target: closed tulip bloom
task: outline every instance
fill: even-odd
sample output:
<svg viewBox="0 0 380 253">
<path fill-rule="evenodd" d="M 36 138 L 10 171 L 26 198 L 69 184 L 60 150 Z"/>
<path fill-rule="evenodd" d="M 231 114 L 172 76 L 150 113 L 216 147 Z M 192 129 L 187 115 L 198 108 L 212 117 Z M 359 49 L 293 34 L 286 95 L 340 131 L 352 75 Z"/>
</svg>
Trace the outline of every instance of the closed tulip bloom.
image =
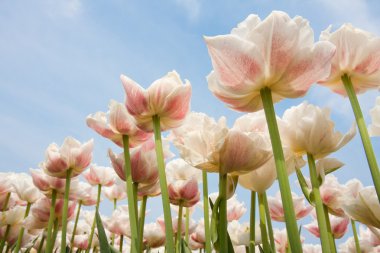
<svg viewBox="0 0 380 253">
<path fill-rule="evenodd" d="M 54 143 L 49 145 L 46 151 L 46 159 L 43 167 L 48 175 L 61 178 L 66 178 L 66 171 L 72 169 L 71 177 L 74 177 L 82 173 L 86 167 L 90 164 L 92 157 L 93 143 L 93 139 L 83 144 L 71 137 L 67 137 L 61 147 Z"/>
<path fill-rule="evenodd" d="M 380 228 L 380 204 L 377 197 L 374 187 L 366 187 L 359 191 L 357 197 L 350 197 L 345 200 L 343 204 L 343 208 L 346 214 L 353 219 L 358 221 L 364 224 L 378 228 Z"/>
<path fill-rule="evenodd" d="M 316 106 L 304 102 L 298 106 L 294 106 L 284 112 L 283 119 L 287 124 L 287 126 L 284 130 L 284 134 L 286 134 L 289 145 L 293 151 L 302 154 L 308 153 L 314 156 L 315 159 L 320 159 L 338 150 L 349 142 L 354 136 L 356 132 L 355 124 L 352 126 L 349 132 L 344 135 L 334 129 L 334 122 L 329 118 L 330 110 L 327 108 L 322 109 Z"/>
<path fill-rule="evenodd" d="M 105 186 L 107 187 L 113 185 L 116 179 L 116 175 L 112 168 L 100 166 L 94 164 L 90 166 L 89 170 L 85 171 L 83 175 L 89 184 L 94 185 L 92 186 L 99 185 Z"/>
<path fill-rule="evenodd" d="M 277 221 L 284 222 L 285 220 L 284 212 L 282 203 L 281 198 L 280 192 L 277 192 L 275 197 L 268 196 L 268 202 L 270 215 L 273 220 Z M 309 205 L 305 205 L 304 197 L 302 196 L 300 197 L 296 194 L 292 192 L 292 198 L 295 211 L 296 218 L 297 220 L 302 218 L 308 215 L 313 209 L 313 207 Z"/>
<path fill-rule="evenodd" d="M 211 58 L 214 71 L 208 77 L 208 85 L 212 93 L 235 110 L 250 112 L 259 110 L 263 107 L 260 95 L 260 90 L 265 87 L 269 87 L 272 91 L 274 103 L 284 98 L 295 98 L 305 95 L 309 88 L 314 82 L 326 78 L 330 71 L 330 61 L 335 51 L 335 47 L 330 42 L 320 42 L 314 43 L 314 35 L 308 21 L 298 16 L 292 19 L 284 12 L 274 11 L 262 22 L 257 15 L 250 15 L 227 35 L 223 35 L 205 38 L 209 53 Z"/>
<path fill-rule="evenodd" d="M 378 88 L 380 84 L 380 38 L 363 30 L 354 27 L 350 24 L 343 24 L 339 29 L 331 33 L 331 26 L 321 33 L 320 40 L 323 41 L 328 41 L 332 43 L 336 46 L 336 53 L 332 59 L 331 63 L 332 65 L 330 74 L 327 79 L 320 81 L 319 83 L 330 88 L 335 92 L 343 95 L 347 95 L 341 80 L 341 76 L 345 74 L 351 77 L 356 94 L 362 93 L 370 89 Z"/>
<path fill-rule="evenodd" d="M 368 127 L 368 131 L 370 136 L 380 136 L 380 97 L 377 97 L 375 106 L 370 110 L 371 122 L 371 123 Z"/>
<path fill-rule="evenodd" d="M 183 84 L 177 72 L 172 71 L 165 76 L 153 82 L 148 89 L 143 89 L 141 86 L 131 79 L 124 75 L 121 75 L 121 80 L 126 93 L 126 106 L 129 112 L 136 120 L 138 126 L 143 130 L 151 132 L 153 131 L 153 124 L 152 117 L 156 115 L 160 118 L 161 130 L 163 131 L 180 126 L 185 118 L 190 108 L 191 88 L 190 82 L 187 79 Z"/>
<path fill-rule="evenodd" d="M 102 136 L 109 139 L 121 147 L 123 147 L 123 135 L 129 135 L 129 146 L 133 147 L 137 146 L 149 138 L 151 134 L 143 131 L 138 128 L 134 119 L 128 112 L 125 106 L 121 103 L 111 100 L 109 107 L 109 111 L 106 113 L 102 112 L 98 112 L 94 114 L 88 115 L 86 121 L 88 126 Z"/>
<path fill-rule="evenodd" d="M 105 226 L 110 232 L 118 235 L 122 235 L 130 237 L 131 233 L 131 231 L 129 225 L 129 219 L 128 206 L 124 205 L 122 206 L 118 206 L 116 210 L 113 211 L 112 216 L 104 221 Z"/>
<path fill-rule="evenodd" d="M 347 216 L 343 217 L 339 217 L 334 215 L 329 214 L 329 218 L 331 226 L 331 231 L 335 239 L 339 239 L 342 238 L 347 231 L 350 220 Z M 320 233 L 317 221 L 315 218 L 315 215 L 313 215 L 314 220 L 309 224 L 303 226 L 308 230 L 308 231 L 314 235 L 319 238 L 320 237 Z"/>
<path fill-rule="evenodd" d="M 160 226 L 156 223 L 150 223 L 144 225 L 144 242 L 143 240 L 144 245 L 148 248 L 158 248 L 164 246 L 165 244 L 166 237 Z"/>
<path fill-rule="evenodd" d="M 21 200 L 25 201 L 29 203 L 33 203 L 35 202 L 43 196 L 39 190 L 33 183 L 32 179 L 29 175 L 22 173 L 17 175 L 15 179 L 12 181 L 12 185 L 15 191 Z"/>
<path fill-rule="evenodd" d="M 78 234 L 80 235 L 76 235 L 73 242 L 73 247 L 77 248 L 78 249 L 84 250 L 88 248 L 89 240 L 89 235 L 87 234 Z"/>
<path fill-rule="evenodd" d="M 193 233 L 191 234 L 190 235 L 189 245 L 191 249 L 195 250 L 196 249 L 205 248 L 205 240 L 206 242 L 205 234 L 204 219 L 201 219 L 198 223 Z"/>
<path fill-rule="evenodd" d="M 243 245 L 248 247 L 250 243 L 250 227 L 249 223 L 245 223 L 241 224 L 238 221 L 234 220 L 235 221 L 230 222 L 228 226 L 228 232 L 230 236 L 232 242 L 234 246 L 238 246 Z M 257 244 L 261 243 L 261 240 L 260 229 L 257 225 L 255 228 L 255 244 Z"/>
<path fill-rule="evenodd" d="M 126 198 L 127 198 L 126 189 L 125 183 L 121 180 L 118 178 L 117 177 L 115 183 L 111 186 L 110 187 L 106 187 L 103 191 L 106 197 L 110 200 L 122 200 Z"/>
<path fill-rule="evenodd" d="M 192 178 L 193 179 L 185 180 L 179 180 L 168 182 L 168 190 L 170 203 L 176 205 L 180 205 L 184 207 L 190 207 L 194 205 L 199 201 L 200 197 L 200 193 L 198 187 L 198 183 L 196 179 Z"/>
</svg>

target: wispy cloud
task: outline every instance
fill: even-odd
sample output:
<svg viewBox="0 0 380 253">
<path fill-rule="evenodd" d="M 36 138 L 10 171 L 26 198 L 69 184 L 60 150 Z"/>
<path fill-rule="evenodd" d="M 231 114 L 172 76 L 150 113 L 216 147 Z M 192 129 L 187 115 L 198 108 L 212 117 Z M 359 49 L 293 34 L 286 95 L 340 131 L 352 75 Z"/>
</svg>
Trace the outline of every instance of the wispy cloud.
<svg viewBox="0 0 380 253">
<path fill-rule="evenodd" d="M 182 7 L 187 13 L 188 17 L 191 21 L 195 21 L 198 17 L 200 13 L 201 9 L 201 4 L 200 0 L 175 0 L 176 4 Z"/>
</svg>

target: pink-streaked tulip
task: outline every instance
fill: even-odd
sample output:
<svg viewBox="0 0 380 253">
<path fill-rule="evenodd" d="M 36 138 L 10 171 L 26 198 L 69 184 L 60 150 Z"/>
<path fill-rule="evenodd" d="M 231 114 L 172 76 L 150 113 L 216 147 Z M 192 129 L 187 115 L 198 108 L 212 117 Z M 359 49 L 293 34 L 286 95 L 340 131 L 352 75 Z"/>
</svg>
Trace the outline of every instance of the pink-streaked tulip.
<svg viewBox="0 0 380 253">
<path fill-rule="evenodd" d="M 304 244 L 302 248 L 304 253 L 322 253 L 322 250 L 320 245 L 306 244 Z"/>
<path fill-rule="evenodd" d="M 25 205 L 25 202 L 20 200 L 16 193 L 10 193 L 10 195 L 7 206 L 5 209 L 4 206 L 7 200 L 8 194 L 9 193 L 4 193 L 6 194 L 0 194 L 0 211 L 6 211 L 16 206 L 17 205 Z"/>
<path fill-rule="evenodd" d="M 355 136 L 356 130 L 355 124 L 352 126 L 348 133 L 344 135 L 334 129 L 334 123 L 330 118 L 330 111 L 327 107 L 322 109 L 306 102 L 304 102 L 297 106 L 294 106 L 284 112 L 283 119 L 287 125 L 283 130 L 290 147 L 295 152 L 299 154 L 305 154 L 307 153 L 313 155 L 314 159 L 320 159 L 338 150 L 345 145 Z M 319 127 L 315 127 L 317 123 Z"/>
<path fill-rule="evenodd" d="M 78 249 L 84 250 L 88 248 L 89 239 L 89 235 L 87 234 L 79 234 L 81 235 L 76 235 L 73 242 L 73 247 L 77 248 Z"/>
<path fill-rule="evenodd" d="M 268 196 L 268 202 L 270 215 L 273 220 L 283 222 L 285 221 L 285 217 L 280 192 L 277 192 L 275 196 L 275 197 Z M 296 218 L 297 220 L 302 218 L 308 215 L 313 209 L 313 207 L 309 205 L 305 206 L 305 202 L 303 196 L 300 197 L 296 194 L 292 192 L 292 196 L 293 204 L 295 211 Z"/>
<path fill-rule="evenodd" d="M 350 219 L 346 216 L 347 217 L 340 217 L 333 215 L 329 214 L 329 218 L 331 226 L 331 230 L 332 234 L 335 239 L 339 239 L 343 237 L 346 232 L 347 232 L 349 223 L 350 223 Z M 320 232 L 317 221 L 315 218 L 315 214 L 313 215 L 314 219 L 310 224 L 304 225 L 305 228 L 311 233 L 315 236 L 319 238 L 320 236 Z"/>
<path fill-rule="evenodd" d="M 348 197 L 343 203 L 343 208 L 346 214 L 352 218 L 352 219 L 357 220 L 362 223 L 373 227 L 380 228 L 380 204 L 377 197 L 376 192 L 374 187 L 366 187 L 359 191 L 357 197 Z"/>
<path fill-rule="evenodd" d="M 6 242 L 10 245 L 15 245 L 15 244 L 17 241 L 20 230 L 23 227 L 19 224 L 15 224 L 17 225 L 10 226 L 10 228 L 8 236 Z M 27 232 L 25 232 L 23 237 L 22 240 L 21 245 L 22 247 L 27 245 L 28 243 L 32 242 L 35 238 L 35 236 L 30 234 Z M 3 238 L 5 234 L 6 227 L 2 227 L 1 229 L 0 227 L 0 238 Z"/>
<path fill-rule="evenodd" d="M 116 173 L 111 169 L 113 168 L 100 166 L 94 164 L 90 166 L 89 170 L 85 171 L 83 174 L 88 183 L 94 186 L 99 185 L 105 186 L 107 187 L 113 185 L 116 179 Z"/>
<path fill-rule="evenodd" d="M 112 216 L 104 221 L 105 226 L 110 232 L 118 235 L 122 235 L 130 237 L 131 236 L 131 232 L 129 224 L 130 224 L 128 210 L 128 206 L 124 205 L 122 206 L 118 206 L 116 210 L 113 211 Z"/>
<path fill-rule="evenodd" d="M 325 175 L 325 179 L 321 185 L 319 189 L 320 191 L 321 201 L 322 199 L 323 204 L 327 206 L 329 213 L 333 214 L 337 216 L 345 216 L 345 214 L 342 208 L 342 198 L 346 197 L 344 196 L 343 195 L 346 189 L 345 186 L 340 184 L 338 180 L 333 174 Z"/>
<path fill-rule="evenodd" d="M 131 167 L 132 181 L 141 184 L 151 184 L 157 181 L 158 177 L 157 160 L 155 150 L 155 144 L 153 139 L 149 139 L 140 146 L 135 148 L 130 151 L 131 161 Z M 118 155 L 114 154 L 110 149 L 108 153 L 113 167 L 115 171 L 119 178 L 125 181 L 124 162 L 124 156 L 123 152 Z M 165 158 L 170 158 L 172 155 L 168 141 L 164 141 L 163 144 L 164 154 Z"/>
<path fill-rule="evenodd" d="M 109 187 L 104 188 L 104 190 L 103 191 L 105 196 L 111 201 L 116 200 L 118 201 L 127 198 L 126 190 L 126 186 L 124 182 L 118 178 L 116 178 L 115 184 Z"/>
<path fill-rule="evenodd" d="M 205 248 L 205 244 L 200 242 L 193 238 L 193 233 L 191 236 L 190 234 L 188 245 L 191 250 L 195 251 L 200 249 L 204 249 Z"/>
<path fill-rule="evenodd" d="M 205 240 L 206 242 L 205 234 L 204 219 L 201 219 L 198 223 L 193 233 L 191 235 L 190 233 L 189 241 L 189 245 L 192 250 L 200 249 L 201 248 L 205 248 Z"/>
<path fill-rule="evenodd" d="M 356 94 L 362 93 L 370 89 L 378 88 L 380 84 L 380 38 L 363 30 L 354 27 L 350 24 L 343 24 L 339 29 L 332 33 L 330 32 L 331 26 L 326 30 L 321 33 L 320 40 L 323 41 L 328 41 L 332 43 L 336 46 L 336 53 L 333 58 L 331 64 L 331 72 L 327 79 L 320 81 L 319 83 L 331 89 L 335 92 L 342 95 L 347 95 L 340 77 L 346 74 L 351 78 Z"/>
<path fill-rule="evenodd" d="M 124 75 L 121 75 L 121 80 L 126 93 L 126 106 L 129 112 L 136 120 L 138 126 L 142 129 L 149 132 L 153 132 L 153 124 L 152 117 L 156 115 L 160 118 L 161 131 L 163 131 L 177 127 L 181 125 L 186 116 L 189 111 L 191 94 L 191 86 L 189 81 L 187 79 L 183 84 L 177 72 L 172 71 L 165 76 L 153 82 L 149 88 L 145 90 L 141 86 L 131 79 Z"/>
<path fill-rule="evenodd" d="M 198 113 L 191 113 L 187 118 L 184 125 L 172 131 L 173 134 L 174 144 L 179 150 L 181 157 L 187 162 L 195 167 L 208 172 L 218 172 L 223 174 L 228 173 L 237 175 L 249 172 L 263 165 L 270 157 L 270 144 L 264 136 L 252 133 L 248 134 L 235 130 L 228 130 L 225 118 L 221 118 L 218 122 L 204 114 Z"/>
<path fill-rule="evenodd" d="M 189 222 L 189 234 L 193 233 L 195 230 L 197 226 L 196 222 L 192 219 L 190 219 Z M 178 221 L 179 217 L 174 217 L 176 218 L 172 218 L 173 231 L 175 235 L 178 231 Z M 156 221 L 159 226 L 161 227 L 162 231 L 163 234 L 165 230 L 165 222 L 163 217 L 159 217 Z M 184 237 L 186 228 L 185 227 L 186 225 L 185 218 L 182 217 L 181 228 L 181 233 Z"/>
<path fill-rule="evenodd" d="M 192 178 L 193 179 L 185 180 L 177 180 L 169 182 L 168 183 L 168 190 L 170 203 L 176 205 L 180 205 L 184 207 L 190 207 L 195 205 L 199 201 L 200 197 L 200 193 L 198 187 L 198 183 L 196 179 Z"/>
<path fill-rule="evenodd" d="M 248 112 L 257 111 L 263 107 L 259 91 L 266 86 L 272 90 L 274 103 L 286 98 L 294 98 L 303 96 L 314 82 L 326 78 L 330 72 L 330 61 L 335 51 L 335 47 L 330 42 L 322 42 L 314 43 L 314 35 L 308 21 L 298 16 L 292 19 L 284 12 L 274 11 L 262 22 L 257 15 L 250 15 L 229 34 L 205 38 L 208 49 L 212 62 L 214 71 L 208 77 L 208 86 L 212 93 L 235 110 Z"/>
<path fill-rule="evenodd" d="M 66 179 L 59 178 L 51 176 L 50 176 L 43 171 L 45 170 L 39 169 L 30 169 L 30 171 L 33 181 L 34 185 L 46 196 L 50 198 L 51 198 L 54 189 L 57 193 L 60 198 L 64 195 L 65 189 Z M 76 199 L 76 194 L 77 192 L 82 190 L 79 186 L 79 180 L 77 177 L 71 179 L 69 197 L 71 200 Z"/>
<path fill-rule="evenodd" d="M 354 237 L 350 237 L 343 243 L 339 245 L 339 251 L 337 252 L 344 253 L 357 253 Z M 375 251 L 373 251 L 374 247 L 370 245 L 368 241 L 362 238 L 360 238 L 359 241 L 361 253 L 378 253 Z"/>
<path fill-rule="evenodd" d="M 153 197 L 160 195 L 161 193 L 160 183 L 158 179 L 157 181 L 152 184 L 139 184 L 138 186 L 138 190 L 137 194 L 139 199 L 142 199 L 144 196 Z"/>
<path fill-rule="evenodd" d="M 6 194 L 10 192 L 13 192 L 13 188 L 12 184 L 15 174 L 16 173 L 10 172 L 5 172 L 7 173 L 1 172 L 0 173 L 0 194 Z"/>
<path fill-rule="evenodd" d="M 248 247 L 250 243 L 250 227 L 249 223 L 245 223 L 241 224 L 237 221 L 235 220 L 231 222 L 230 222 L 228 226 L 228 232 L 230 236 L 232 243 L 234 246 L 238 246 L 243 245 Z M 257 244 L 261 243 L 261 240 L 260 229 L 257 225 L 255 228 L 255 244 Z"/>
<path fill-rule="evenodd" d="M 238 201 L 236 195 L 233 195 L 232 197 L 227 200 L 227 220 L 228 222 L 232 222 L 234 220 L 238 220 L 244 215 L 247 210 L 245 206 L 244 202 L 242 202 Z M 214 203 L 218 196 L 218 194 L 217 192 L 209 194 L 209 197 L 212 201 Z"/>
<path fill-rule="evenodd" d="M 359 228 L 359 230 L 360 238 L 366 240 L 372 247 L 376 247 L 380 246 L 380 229 L 378 229 L 374 227 L 369 226 L 364 229 L 361 225 Z"/>
<path fill-rule="evenodd" d="M 18 174 L 14 180 L 12 180 L 12 185 L 15 191 L 21 200 L 25 201 L 29 203 L 33 203 L 35 202 L 43 196 L 37 187 L 33 184 L 33 180 L 32 179 L 29 175 L 23 173 L 19 174 Z"/>
<path fill-rule="evenodd" d="M 106 113 L 102 112 L 98 112 L 94 114 L 88 115 L 86 121 L 88 126 L 102 136 L 109 139 L 121 147 L 123 147 L 123 135 L 128 135 L 129 139 L 129 147 L 135 147 L 137 146 L 149 138 L 152 135 L 141 130 L 137 127 L 134 119 L 128 112 L 125 106 L 121 103 L 111 100 L 109 106 L 109 111 Z"/>
<path fill-rule="evenodd" d="M 54 143 L 49 145 L 46 151 L 46 159 L 43 165 L 44 170 L 48 175 L 60 178 L 66 178 L 66 172 L 70 169 L 72 169 L 71 177 L 74 177 L 82 173 L 86 167 L 90 164 L 92 157 L 93 145 L 93 141 L 92 139 L 87 142 L 82 144 L 77 140 L 71 137 L 66 137 L 61 147 Z"/>
<path fill-rule="evenodd" d="M 166 164 L 166 175 L 169 181 L 182 180 L 186 180 L 194 178 L 196 179 L 198 183 L 200 183 L 202 179 L 202 174 L 201 170 L 197 169 L 186 162 L 182 159 L 175 159 Z"/>
<path fill-rule="evenodd" d="M 275 228 L 274 231 L 274 238 L 276 250 L 279 253 L 286 253 L 289 246 L 288 243 L 288 237 L 286 229 L 278 230 L 280 229 Z M 303 243 L 304 239 L 301 235 L 301 243 L 302 241 Z"/>
<path fill-rule="evenodd" d="M 144 238 L 143 242 L 146 247 L 149 248 L 157 248 L 161 247 L 165 245 L 166 238 L 165 234 L 162 230 L 161 226 L 156 223 L 150 223 L 144 225 Z"/>
<path fill-rule="evenodd" d="M 77 226 L 75 231 L 76 235 L 85 234 L 89 234 L 91 228 L 87 222 L 85 220 L 81 219 L 79 220 L 78 221 Z M 68 225 L 67 230 L 69 234 L 72 234 L 74 229 L 74 222 L 72 221 L 68 223 Z"/>
<path fill-rule="evenodd" d="M 97 195 L 98 187 L 93 187 L 89 184 L 84 182 L 79 182 L 77 190 L 75 194 L 75 197 L 78 202 L 81 201 L 82 205 L 87 206 L 92 206 L 96 205 L 97 201 Z"/>
<path fill-rule="evenodd" d="M 371 109 L 369 113 L 371 117 L 371 123 L 368 127 L 368 132 L 370 136 L 380 136 L 380 97 L 377 97 L 375 106 Z"/>
<path fill-rule="evenodd" d="M 14 225 L 20 224 L 24 218 L 25 210 L 26 210 L 25 207 L 19 206 L 15 206 L 15 207 L 7 211 L 1 212 L 0 215 L 0 227 L 4 226 L 9 225 L 13 226 Z"/>
</svg>

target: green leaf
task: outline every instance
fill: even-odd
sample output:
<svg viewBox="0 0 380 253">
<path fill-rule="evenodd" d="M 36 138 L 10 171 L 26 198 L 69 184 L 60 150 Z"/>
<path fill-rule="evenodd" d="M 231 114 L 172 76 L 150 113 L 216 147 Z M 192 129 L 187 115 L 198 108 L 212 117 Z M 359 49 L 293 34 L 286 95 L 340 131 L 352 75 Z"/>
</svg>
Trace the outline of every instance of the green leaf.
<svg viewBox="0 0 380 253">
<path fill-rule="evenodd" d="M 260 252 L 261 253 L 265 253 L 263 249 L 260 244 L 258 245 Z"/>
<path fill-rule="evenodd" d="M 186 241 L 182 238 L 181 239 L 181 249 L 180 253 L 192 253 L 192 251 L 189 247 Z"/>
<path fill-rule="evenodd" d="M 111 245 L 109 245 L 110 252 L 113 253 L 120 253 L 120 251 Z"/>
<path fill-rule="evenodd" d="M 234 253 L 234 250 L 232 242 L 229 234 L 227 230 L 228 249 L 228 253 Z"/>
<path fill-rule="evenodd" d="M 111 253 L 111 252 L 106 234 L 102 223 L 101 218 L 98 212 L 96 212 L 96 221 L 98 233 L 99 242 L 100 248 L 100 252 L 105 253 Z"/>
<path fill-rule="evenodd" d="M 299 183 L 302 191 L 305 197 L 309 203 L 310 204 L 314 206 L 314 201 L 312 201 L 311 191 L 308 185 L 307 184 L 305 179 L 300 169 L 296 169 L 296 173 L 298 180 Z"/>
<path fill-rule="evenodd" d="M 219 211 L 219 207 L 221 200 L 218 195 L 218 197 L 213 205 L 211 199 L 209 199 L 211 208 L 212 208 L 211 222 L 210 227 L 210 231 L 211 241 L 214 246 L 214 247 L 217 251 L 219 249 L 218 236 L 218 227 L 219 219 L 218 221 Z"/>
</svg>

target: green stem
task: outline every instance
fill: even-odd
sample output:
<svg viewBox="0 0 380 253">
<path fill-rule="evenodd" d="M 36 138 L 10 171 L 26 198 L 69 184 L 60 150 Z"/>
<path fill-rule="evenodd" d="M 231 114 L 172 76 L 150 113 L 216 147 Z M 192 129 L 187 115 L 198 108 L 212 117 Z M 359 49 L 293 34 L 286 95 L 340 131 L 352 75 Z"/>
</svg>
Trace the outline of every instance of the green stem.
<svg viewBox="0 0 380 253">
<path fill-rule="evenodd" d="M 188 207 L 186 207 L 186 212 L 185 216 L 186 214 L 185 227 L 185 240 L 188 245 L 189 242 L 189 229 L 190 215 L 190 211 Z"/>
<path fill-rule="evenodd" d="M 116 210 L 117 208 L 117 199 L 114 199 L 113 202 L 113 210 Z"/>
<path fill-rule="evenodd" d="M 133 184 L 132 180 L 131 167 L 131 163 L 129 147 L 129 136 L 127 135 L 123 135 L 124 156 L 125 164 L 125 171 L 124 169 L 126 181 L 128 208 L 130 220 L 131 236 L 131 253 L 137 253 L 139 252 L 138 243 L 138 238 L 137 217 L 136 208 L 134 198 Z"/>
<path fill-rule="evenodd" d="M 207 172 L 203 170 L 202 171 L 202 175 L 203 195 L 203 200 L 204 218 L 205 238 L 205 253 L 211 253 L 211 249 L 210 232 L 209 210 L 208 195 L 208 185 Z"/>
<path fill-rule="evenodd" d="M 291 191 L 283 153 L 281 141 L 277 124 L 276 117 L 273 104 L 271 92 L 270 88 L 266 87 L 262 89 L 261 88 L 260 92 L 266 117 L 268 123 L 268 127 L 270 135 L 275 162 L 277 175 L 285 217 L 286 226 L 289 237 L 289 243 L 291 247 L 293 253 L 302 253 L 302 248 L 295 215 L 292 199 Z"/>
<path fill-rule="evenodd" d="M 135 213 L 138 214 L 138 200 L 137 196 L 138 192 L 138 184 L 137 182 L 133 182 L 133 196 L 135 209 Z M 135 218 L 138 220 L 138 217 Z M 138 222 L 137 225 L 138 227 Z"/>
<path fill-rule="evenodd" d="M 263 193 L 258 193 L 259 209 L 260 224 L 261 236 L 262 243 L 264 252 L 271 252 L 270 244 L 269 244 L 267 231 L 266 222 L 265 206 L 264 202 L 264 198 Z"/>
<path fill-rule="evenodd" d="M 165 224 L 166 242 L 166 249 L 168 253 L 173 253 L 175 248 L 173 238 L 173 230 L 171 214 L 168 193 L 167 183 L 165 169 L 164 155 L 163 152 L 161 136 L 160 119 L 156 114 L 153 118 L 154 131 L 155 141 L 155 145 L 159 175 L 160 186 L 161 190 L 162 203 L 163 207 Z"/>
<path fill-rule="evenodd" d="M 348 96 L 355 116 L 359 131 L 362 141 L 365 152 L 372 177 L 373 181 L 379 201 L 380 201 L 380 173 L 379 169 L 374 152 L 369 136 L 368 132 L 358 100 L 350 78 L 346 73 L 341 78 Z"/>
<path fill-rule="evenodd" d="M 247 246 L 245 246 L 245 252 L 247 253 L 251 253 L 250 250 L 251 249 Z"/>
<path fill-rule="evenodd" d="M 176 246 L 176 252 L 179 253 L 180 253 L 181 242 L 182 234 L 182 224 L 183 208 L 181 200 L 179 203 L 179 209 L 177 223 L 177 229 Z"/>
<path fill-rule="evenodd" d="M 360 253 L 361 251 L 362 253 L 360 246 L 359 240 L 356 227 L 355 222 L 352 218 L 351 221 L 351 225 L 354 237 L 355 243 L 356 252 Z"/>
<path fill-rule="evenodd" d="M 273 229 L 272 224 L 271 218 L 270 214 L 269 209 L 266 192 L 263 193 L 263 198 L 265 210 L 266 219 L 267 223 L 269 237 L 272 253 L 276 252 L 275 245 Z"/>
<path fill-rule="evenodd" d="M 90 234 L 89 239 L 88 245 L 89 245 L 86 251 L 86 253 L 88 253 L 89 252 L 91 247 L 94 234 L 95 227 L 96 223 L 96 215 L 99 211 L 99 206 L 101 194 L 101 190 L 102 186 L 101 184 L 98 185 L 97 200 L 95 214 L 94 216 L 92 225 Z"/>
<path fill-rule="evenodd" d="M 147 200 L 148 197 L 147 196 L 143 196 L 143 197 L 140 208 L 139 221 L 139 226 L 138 224 L 139 230 L 139 244 L 140 252 L 143 252 L 143 244 L 144 230 L 145 216 Z"/>
<path fill-rule="evenodd" d="M 6 210 L 8 206 L 11 194 L 11 192 L 8 192 L 6 196 L 5 201 L 3 205 L 2 211 L 6 211 Z"/>
<path fill-rule="evenodd" d="M 56 190 L 52 190 L 51 203 L 50 209 L 50 213 L 47 231 L 46 246 L 46 251 L 47 253 L 51 253 L 53 251 L 52 238 L 53 227 L 55 219 L 55 208 L 57 195 L 57 191 Z"/>
<path fill-rule="evenodd" d="M 123 246 L 123 236 L 121 233 L 120 238 L 119 251 L 120 252 L 122 252 Z"/>
<path fill-rule="evenodd" d="M 77 226 L 79 218 L 81 208 L 82 204 L 82 203 L 81 199 L 79 202 L 77 211 L 75 220 L 72 234 L 70 242 L 71 248 L 73 248 L 74 241 L 76 233 Z"/>
<path fill-rule="evenodd" d="M 116 210 L 117 206 L 117 199 L 113 199 L 113 210 Z M 116 234 L 112 233 L 111 238 L 111 244 L 113 247 L 115 239 L 115 235 Z"/>
<path fill-rule="evenodd" d="M 219 173 L 219 195 L 220 199 L 219 210 L 219 229 L 218 238 L 220 245 L 220 252 L 228 252 L 228 248 L 227 229 L 227 190 L 226 192 L 227 184 L 227 174 L 223 174 Z"/>
<path fill-rule="evenodd" d="M 62 253 L 66 253 L 66 238 L 67 224 L 68 208 L 69 198 L 70 186 L 72 170 L 74 169 L 70 168 L 69 168 L 66 173 L 66 181 L 64 197 L 64 203 L 62 217 L 62 223 L 61 250 L 60 252 Z"/>
<path fill-rule="evenodd" d="M 250 207 L 250 238 L 249 249 L 249 253 L 255 253 L 255 229 L 256 223 L 255 225 L 256 203 L 256 193 L 255 191 L 251 191 L 251 197 L 250 202 L 251 200 Z"/>
<path fill-rule="evenodd" d="M 57 217 L 54 222 L 54 225 L 52 237 L 52 243 L 53 247 L 51 248 L 55 248 L 54 247 L 56 240 L 59 229 L 59 222 Z"/>
<path fill-rule="evenodd" d="M 3 238 L 2 239 L 1 243 L 0 244 L 0 252 L 3 252 L 3 249 L 5 245 L 5 243 L 9 235 L 10 230 L 11 226 L 9 225 L 7 225 L 5 233 Z"/>
<path fill-rule="evenodd" d="M 45 231 L 42 232 L 42 237 L 39 245 L 37 253 L 41 253 L 42 251 L 45 240 L 45 234 L 44 236 Z"/>
<path fill-rule="evenodd" d="M 21 248 L 21 244 L 24 233 L 25 228 L 23 227 L 22 226 L 19 232 L 18 238 L 14 252 L 19 252 L 20 248 Z M 24 219 L 28 217 L 30 211 L 31 203 L 28 202 L 27 205 L 26 210 L 24 215 Z"/>
<path fill-rule="evenodd" d="M 313 155 L 308 153 L 307 155 L 310 173 L 311 182 L 312 186 L 312 192 L 314 199 L 317 216 L 318 225 L 320 233 L 320 238 L 323 252 L 330 252 L 330 247 L 328 231 L 327 226 L 327 222 L 325 217 L 323 204 L 321 198 L 319 188 L 319 183 L 316 170 L 315 161 Z"/>
<path fill-rule="evenodd" d="M 332 253 L 336 253 L 337 252 L 336 247 L 334 235 L 333 235 L 331 227 L 330 219 L 327 206 L 323 204 L 325 219 L 326 219 L 326 223 L 329 239 L 330 249 Z"/>
</svg>

